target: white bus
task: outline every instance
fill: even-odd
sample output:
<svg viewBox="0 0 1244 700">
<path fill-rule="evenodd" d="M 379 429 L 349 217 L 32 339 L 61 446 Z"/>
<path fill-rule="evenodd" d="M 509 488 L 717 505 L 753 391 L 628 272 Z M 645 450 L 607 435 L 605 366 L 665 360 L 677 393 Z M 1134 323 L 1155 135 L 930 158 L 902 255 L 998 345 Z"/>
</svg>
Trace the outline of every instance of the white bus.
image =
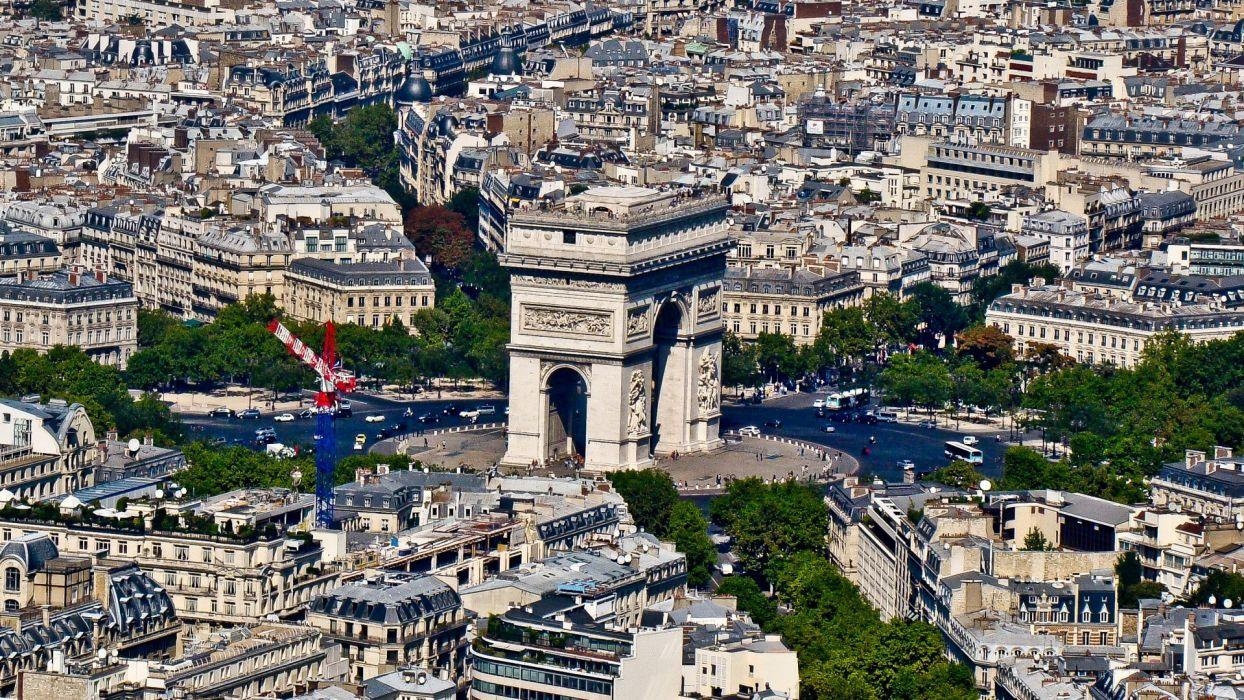
<svg viewBox="0 0 1244 700">
<path fill-rule="evenodd" d="M 957 442 L 950 441 L 945 443 L 944 453 L 947 459 L 952 461 L 961 460 L 970 464 L 983 464 L 983 453 L 980 449 Z"/>
<path fill-rule="evenodd" d="M 838 393 L 831 394 L 825 402 L 825 408 L 829 410 L 836 411 L 866 405 L 869 401 L 869 392 L 867 388 L 857 388 Z"/>
</svg>

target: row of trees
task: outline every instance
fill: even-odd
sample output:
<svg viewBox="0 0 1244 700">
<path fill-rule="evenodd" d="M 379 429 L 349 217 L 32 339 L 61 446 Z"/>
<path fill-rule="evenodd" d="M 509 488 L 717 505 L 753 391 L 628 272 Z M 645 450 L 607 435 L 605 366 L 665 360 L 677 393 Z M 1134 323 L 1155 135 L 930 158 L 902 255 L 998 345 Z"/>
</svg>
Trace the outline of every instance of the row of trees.
<svg viewBox="0 0 1244 700">
<path fill-rule="evenodd" d="M 55 346 L 44 355 L 28 348 L 0 354 L 0 395 L 11 396 L 39 395 L 43 399 L 58 398 L 84 405 L 98 433 L 114 429 L 124 438 L 150 434 L 158 444 L 167 445 L 180 439 L 182 432 L 180 423 L 156 397 L 148 394 L 135 398 L 129 394 L 121 372 L 114 367 L 98 364 L 76 346 Z"/>
<path fill-rule="evenodd" d="M 746 574 L 726 577 L 718 592 L 737 596 L 738 605 L 768 632 L 779 633 L 799 654 L 802 696 L 811 700 L 842 698 L 917 700 L 964 700 L 977 697 L 969 669 L 946 660 L 942 638 L 936 628 L 925 623 L 900 620 L 881 623 L 875 610 L 861 597 L 857 589 L 827 561 L 824 548 L 829 515 L 820 494 L 808 486 L 791 483 L 769 485 L 755 478 L 732 482 L 725 495 L 712 502 L 711 518 L 730 535 Z M 763 595 L 764 587 L 773 589 L 777 601 Z"/>
<path fill-rule="evenodd" d="M 716 551 L 707 533 L 708 522 L 701 511 L 691 502 L 680 499 L 670 476 L 662 470 L 650 468 L 639 471 L 616 472 L 610 476 L 612 485 L 627 503 L 632 518 L 638 527 L 664 540 L 674 542 L 680 552 L 684 553 L 687 559 L 689 583 L 694 586 L 702 586 L 709 583 L 716 558 Z"/>
</svg>

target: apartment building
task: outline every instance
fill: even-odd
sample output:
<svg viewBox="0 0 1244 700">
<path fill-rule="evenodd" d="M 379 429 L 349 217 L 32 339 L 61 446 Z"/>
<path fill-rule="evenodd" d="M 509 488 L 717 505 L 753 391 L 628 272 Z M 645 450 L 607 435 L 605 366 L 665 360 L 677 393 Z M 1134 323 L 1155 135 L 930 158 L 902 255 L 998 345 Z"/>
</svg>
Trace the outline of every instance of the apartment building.
<svg viewBox="0 0 1244 700">
<path fill-rule="evenodd" d="M 1232 141 L 1240 135 L 1239 127 L 1232 121 L 1212 119 L 1186 119 L 1178 117 L 1155 117 L 1140 115 L 1111 114 L 1107 113 L 1090 119 L 1083 127 L 1080 140 L 1080 153 L 1090 155 L 1130 159 L 1180 156 L 1184 147 L 1209 148 L 1221 143 Z"/>
<path fill-rule="evenodd" d="M 52 239 L 43 236 L 22 231 L 13 231 L 6 225 L 0 224 L 0 276 L 19 276 L 24 273 L 32 271 L 38 273 L 52 272 L 62 267 L 62 252 Z"/>
<path fill-rule="evenodd" d="M 1021 354 L 1031 345 L 1042 344 L 1055 346 L 1061 353 L 1086 363 L 1108 363 L 1128 368 L 1139 362 L 1147 342 L 1156 334 L 1171 330 L 1179 331 L 1195 342 L 1229 338 L 1244 328 L 1244 310 L 1225 308 L 1218 300 L 1177 305 L 1144 301 L 1140 288 L 1134 300 L 1078 291 L 1057 285 L 1041 285 L 1030 287 L 1014 285 L 1011 293 L 995 300 L 986 312 L 986 323 L 1001 329 L 1016 339 L 1016 351 Z"/>
<path fill-rule="evenodd" d="M 229 7 L 236 9 L 236 3 L 218 0 L 175 0 L 171 2 L 157 2 L 153 0 L 90 0 L 76 7 L 77 19 L 106 23 L 122 23 L 133 17 L 141 17 L 150 27 L 187 26 L 207 26 L 221 23 L 227 15 Z"/>
<path fill-rule="evenodd" d="M 190 532 L 183 527 L 181 531 L 135 528 L 118 521 L 114 526 L 98 522 L 88 529 L 71 522 L 53 522 L 10 518 L 0 521 L 0 541 L 43 532 L 63 551 L 89 556 L 113 556 L 137 563 L 168 595 L 180 619 L 190 624 L 218 625 L 245 624 L 268 615 L 290 614 L 333 586 L 338 575 L 324 560 L 322 547 L 308 540 L 291 540 L 279 534 L 260 532 L 209 535 Z"/>
<path fill-rule="evenodd" d="M 1211 459 L 1203 451 L 1187 450 L 1184 461 L 1165 464 L 1151 481 L 1151 498 L 1154 505 L 1160 508 L 1175 508 L 1199 515 L 1205 519 L 1218 522 L 1238 522 L 1239 513 L 1244 512 L 1244 461 L 1235 457 L 1230 447 L 1216 447 Z"/>
<path fill-rule="evenodd" d="M 181 314 L 204 321 L 212 319 L 221 308 L 244 299 L 253 294 L 272 294 L 281 304 L 284 293 L 284 277 L 292 256 L 292 247 L 289 240 L 280 234 L 259 232 L 249 228 L 212 229 L 197 240 L 193 259 L 190 309 L 180 309 Z M 157 277 L 163 276 L 166 266 L 161 265 L 156 272 Z M 157 297 L 161 306 L 167 305 L 163 297 Z"/>
<path fill-rule="evenodd" d="M 83 406 L 54 398 L 43 404 L 37 403 L 37 397 L 32 401 L 0 400 L 0 488 L 7 490 L 9 501 L 18 500 L 39 501 L 55 496 L 65 495 L 94 483 L 96 468 L 100 458 L 93 425 Z"/>
<path fill-rule="evenodd" d="M 909 148 L 908 142 L 912 137 L 904 137 L 902 158 L 907 159 L 908 148 L 920 152 L 922 162 L 916 161 L 912 166 L 921 168 L 923 185 L 927 198 L 935 199 L 976 201 L 996 199 L 1000 191 L 1014 185 L 1036 188 L 1053 179 L 1057 169 L 1057 154 L 990 143 L 970 144 L 928 139 L 914 142 Z"/>
<path fill-rule="evenodd" d="M 1006 97 L 968 94 L 948 94 L 926 95 L 915 93 L 901 93 L 897 98 L 895 130 L 898 134 L 930 135 L 934 137 L 969 143 L 1012 143 L 1011 136 L 1012 109 L 1011 100 Z M 1023 138 L 1016 144 L 1026 147 L 1029 139 Z"/>
<path fill-rule="evenodd" d="M 341 646 L 343 658 L 349 663 L 349 679 L 359 682 L 412 665 L 448 670 L 455 679 L 460 674 L 465 656 L 467 614 L 457 593 L 435 576 L 382 570 L 362 580 L 343 585 L 316 597 L 307 607 L 307 623 Z"/>
<path fill-rule="evenodd" d="M 620 700 L 632 698 L 672 698 L 678 696 L 681 686 L 682 666 L 673 661 L 682 657 L 683 629 L 676 627 L 642 627 L 626 629 L 587 622 L 577 622 L 563 610 L 546 616 L 523 608 L 515 608 L 490 619 L 471 649 L 472 677 L 468 697 L 474 700 L 498 700 L 521 697 L 575 697 L 584 700 Z M 600 607 L 590 602 L 581 607 L 589 617 Z"/>
<path fill-rule="evenodd" d="M 734 694 L 743 697 L 767 691 L 775 697 L 784 697 L 793 700 L 799 700 L 798 654 L 786 646 L 779 635 L 765 635 L 758 638 L 746 638 L 739 641 L 694 648 L 694 665 L 697 671 L 695 686 L 684 689 L 683 696 L 718 697 Z"/>
<path fill-rule="evenodd" d="M 853 271 L 857 273 L 865 289 L 865 299 L 879 292 L 885 292 L 904 300 L 914 286 L 931 279 L 931 266 L 929 257 L 920 252 L 883 243 L 875 243 L 870 245 L 848 245 L 827 251 L 824 258 L 826 262 L 837 261 L 839 271 Z"/>
<path fill-rule="evenodd" d="M 14 277 L 0 278 L 0 351 L 13 351 L 24 347 L 44 352 L 57 345 L 76 345 L 96 362 L 123 368 L 137 349 L 137 301 L 131 284 L 111 279 L 102 271 L 91 273 L 73 268 L 44 274 L 31 270 Z"/>
<path fill-rule="evenodd" d="M 320 323 L 331 321 L 337 324 L 354 324 L 378 328 L 394 322 L 401 322 L 411 334 L 415 332 L 415 316 L 417 312 L 435 307 L 435 284 L 425 264 L 416 257 L 381 262 L 357 262 L 344 264 L 312 258 L 295 259 L 283 273 L 283 289 L 282 303 L 288 314 L 295 319 Z"/>
<path fill-rule="evenodd" d="M 1090 248 L 1090 237 L 1087 219 L 1061 210 L 1055 209 L 1023 216 L 1021 229 L 1024 234 L 1037 237 L 1047 241 L 1049 246 L 1049 262 L 1065 273 L 1089 257 Z"/>
<path fill-rule="evenodd" d="M 727 329 L 745 339 L 754 339 L 761 333 L 779 333 L 789 335 L 799 344 L 808 344 L 815 340 L 826 312 L 833 309 L 859 305 L 864 297 L 864 287 L 857 272 L 833 272 L 820 267 L 808 268 L 759 268 L 747 267 L 727 267 L 723 288 L 722 311 Z"/>
<path fill-rule="evenodd" d="M 1222 277 L 1244 275 L 1244 246 L 1222 243 L 1206 243 L 1194 242 L 1186 238 L 1176 237 L 1167 246 L 1167 260 L 1172 272 L 1179 275 L 1193 275 L 1211 277 Z"/>
<path fill-rule="evenodd" d="M 1175 596 L 1187 591 L 1193 562 L 1208 551 L 1204 530 L 1194 513 L 1185 512 L 1156 507 L 1145 509 L 1133 514 L 1128 532 L 1119 533 L 1120 550 L 1135 552 L 1143 568 L 1142 578 L 1164 585 Z"/>
</svg>

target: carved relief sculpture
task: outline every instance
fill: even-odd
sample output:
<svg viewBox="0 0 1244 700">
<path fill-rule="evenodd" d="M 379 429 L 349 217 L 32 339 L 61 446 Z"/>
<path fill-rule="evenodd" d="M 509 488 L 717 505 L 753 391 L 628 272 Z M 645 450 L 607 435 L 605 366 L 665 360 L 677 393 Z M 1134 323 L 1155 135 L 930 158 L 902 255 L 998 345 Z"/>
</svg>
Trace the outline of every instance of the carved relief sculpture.
<svg viewBox="0 0 1244 700">
<path fill-rule="evenodd" d="M 633 336 L 647 333 L 649 329 L 648 306 L 628 310 L 627 329 L 628 336 Z"/>
<path fill-rule="evenodd" d="M 701 291 L 697 301 L 697 309 L 699 316 L 710 316 L 715 314 L 719 308 L 719 288 L 715 288 L 710 290 Z"/>
<path fill-rule="evenodd" d="M 629 413 L 627 435 L 634 436 L 644 433 L 647 429 L 647 400 L 644 376 L 642 370 L 636 369 L 631 374 L 628 399 Z"/>
<path fill-rule="evenodd" d="M 563 332 L 605 337 L 609 336 L 611 327 L 610 314 L 573 311 L 557 309 L 524 307 L 524 328 L 528 330 Z"/>
<path fill-rule="evenodd" d="M 697 396 L 699 407 L 701 413 L 710 413 L 718 409 L 720 394 L 719 390 L 718 359 L 717 354 L 711 351 L 705 353 L 700 360 L 699 366 Z"/>
</svg>

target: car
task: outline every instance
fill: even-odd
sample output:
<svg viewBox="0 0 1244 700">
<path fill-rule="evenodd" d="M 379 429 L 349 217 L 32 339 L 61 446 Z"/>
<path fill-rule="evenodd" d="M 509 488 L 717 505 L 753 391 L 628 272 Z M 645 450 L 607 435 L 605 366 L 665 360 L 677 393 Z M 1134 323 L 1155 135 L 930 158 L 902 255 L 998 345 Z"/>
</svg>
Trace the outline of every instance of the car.
<svg viewBox="0 0 1244 700">
<path fill-rule="evenodd" d="M 824 432 L 829 433 L 835 433 L 836 431 L 836 427 L 832 425 L 828 425 L 824 426 Z"/>
<path fill-rule="evenodd" d="M 912 460 L 908 459 L 899 460 L 897 464 L 900 469 L 905 470 L 915 470 L 915 464 Z"/>
<path fill-rule="evenodd" d="M 352 411 L 352 402 L 348 400 L 338 400 L 338 407 L 339 409 Z"/>
<path fill-rule="evenodd" d="M 459 409 L 455 404 L 451 403 L 445 406 L 442 410 L 443 415 L 453 415 L 457 413 Z"/>
<path fill-rule="evenodd" d="M 493 405 L 481 405 L 476 408 L 477 413 L 480 415 L 491 415 L 496 413 L 496 407 Z"/>
<path fill-rule="evenodd" d="M 389 430 L 394 434 L 397 434 L 405 432 L 408 430 L 408 425 L 407 421 L 403 420 L 394 423 L 389 426 Z"/>
<path fill-rule="evenodd" d="M 296 419 L 294 415 L 290 413 L 283 413 L 277 415 L 273 417 L 273 422 L 292 422 Z"/>
<path fill-rule="evenodd" d="M 243 411 L 238 414 L 238 419 L 258 419 L 261 417 L 261 413 L 259 409 L 251 408 Z"/>
<path fill-rule="evenodd" d="M 746 426 L 737 430 L 737 432 L 740 436 L 759 437 L 761 433 L 758 427 L 754 426 Z"/>
<path fill-rule="evenodd" d="M 439 422 L 439 417 L 434 414 L 424 414 L 418 417 L 418 422 L 425 424 L 434 424 Z"/>
<path fill-rule="evenodd" d="M 356 435 L 353 448 L 356 451 L 361 451 L 366 443 L 367 438 L 365 434 L 360 433 Z"/>
<path fill-rule="evenodd" d="M 213 437 L 209 442 L 209 445 L 216 446 L 222 446 L 228 444 L 228 439 L 222 436 Z"/>
<path fill-rule="evenodd" d="M 960 442 L 965 445 L 976 445 L 979 441 L 978 437 L 971 435 L 966 435 L 961 438 Z"/>
<path fill-rule="evenodd" d="M 376 435 L 375 439 L 378 441 L 387 439 L 392 436 L 393 433 L 387 428 L 382 428 Z"/>
<path fill-rule="evenodd" d="M 820 409 L 824 408 L 825 403 L 824 399 L 816 399 L 813 403 L 813 408 Z"/>
<path fill-rule="evenodd" d="M 857 418 L 858 422 L 868 425 L 876 425 L 879 421 L 878 417 L 870 412 L 862 415 Z"/>
<path fill-rule="evenodd" d="M 921 421 L 918 425 L 919 427 L 929 429 L 937 428 L 937 424 L 936 420 L 926 419 Z"/>
<path fill-rule="evenodd" d="M 352 408 L 348 405 L 339 405 L 334 411 L 334 415 L 337 417 L 344 418 L 353 417 Z"/>
<path fill-rule="evenodd" d="M 301 419 L 307 419 L 315 417 L 316 412 L 313 408 L 304 409 L 297 414 L 297 417 Z"/>
<path fill-rule="evenodd" d="M 764 426 L 770 428 L 781 428 L 783 422 L 777 419 L 776 419 L 773 419 L 765 421 Z"/>
<path fill-rule="evenodd" d="M 365 422 L 372 423 L 379 423 L 384 421 L 385 417 L 380 414 L 373 414 L 365 417 Z"/>
<path fill-rule="evenodd" d="M 876 417 L 881 422 L 894 423 L 898 421 L 898 415 L 895 411 L 883 409 L 883 410 L 877 412 Z"/>
<path fill-rule="evenodd" d="M 222 406 L 213 409 L 207 414 L 211 417 L 222 418 L 231 418 L 235 417 L 235 412 L 231 409 Z"/>
</svg>

